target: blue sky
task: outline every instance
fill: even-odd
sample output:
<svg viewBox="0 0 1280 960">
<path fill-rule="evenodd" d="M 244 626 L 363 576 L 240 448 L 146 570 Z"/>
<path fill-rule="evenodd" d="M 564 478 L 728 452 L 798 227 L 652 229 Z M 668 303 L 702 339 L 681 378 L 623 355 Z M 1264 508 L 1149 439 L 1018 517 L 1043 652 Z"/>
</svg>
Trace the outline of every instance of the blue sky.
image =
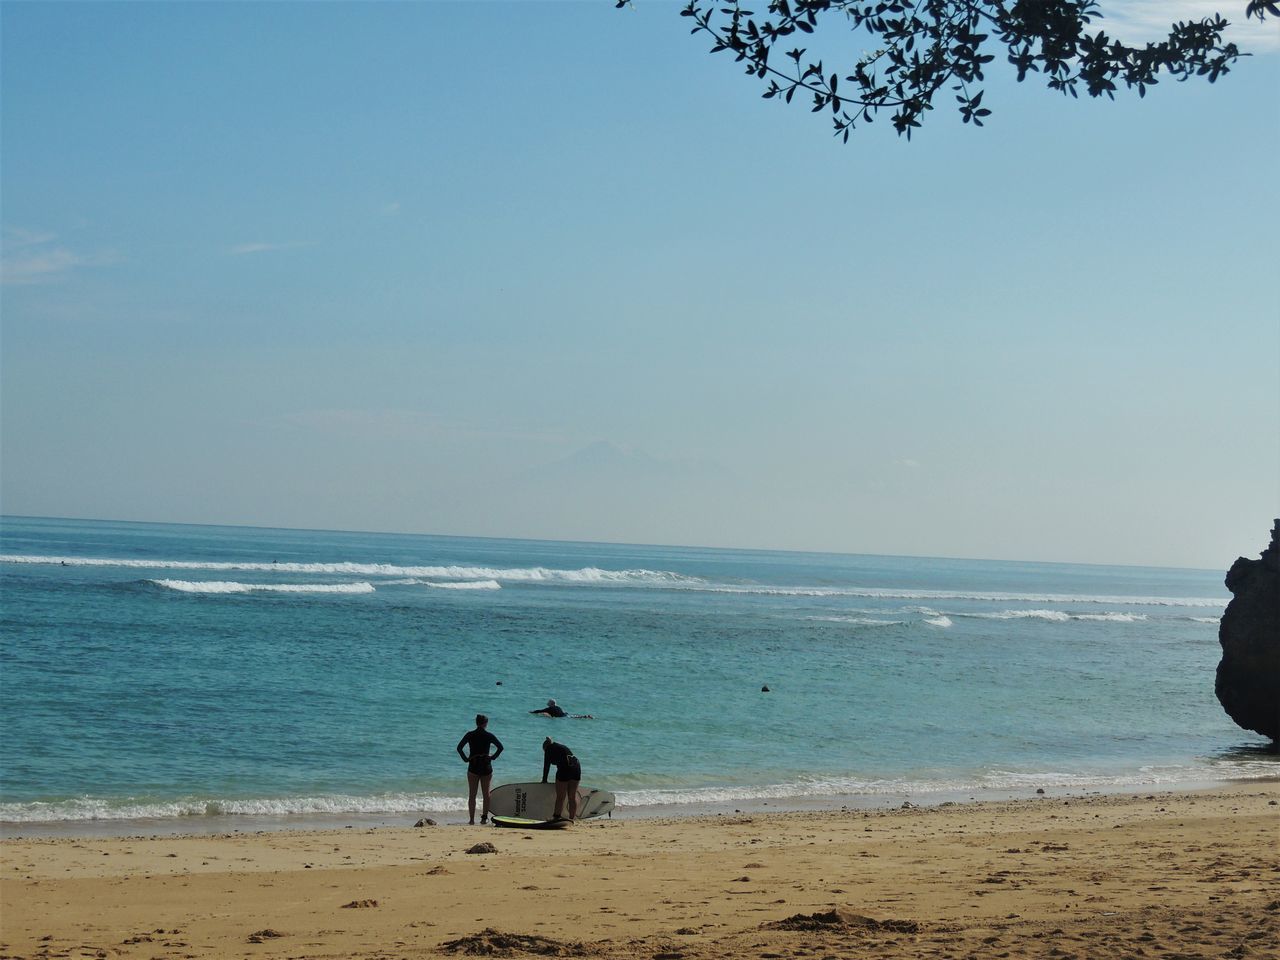
<svg viewBox="0 0 1280 960">
<path fill-rule="evenodd" d="M 1243 29 L 1236 39 L 1257 52 L 1216 85 L 1162 83 L 1143 100 L 1072 101 L 993 69 L 985 104 L 995 111 L 984 130 L 966 126 L 942 103 L 910 144 L 880 121 L 841 146 L 822 117 L 759 99 L 759 88 L 689 32 L 676 3 L 642 2 L 623 12 L 599 3 L 3 4 L 1 193 L 4 240 L 0 508 L 15 514 L 1209 567 L 1260 551 L 1280 506 L 1280 306 L 1275 263 L 1280 72 L 1277 23 Z M 1156 18 L 1215 4 L 1103 4 L 1136 39 Z M 1243 1 L 1216 7 L 1242 21 Z"/>
</svg>

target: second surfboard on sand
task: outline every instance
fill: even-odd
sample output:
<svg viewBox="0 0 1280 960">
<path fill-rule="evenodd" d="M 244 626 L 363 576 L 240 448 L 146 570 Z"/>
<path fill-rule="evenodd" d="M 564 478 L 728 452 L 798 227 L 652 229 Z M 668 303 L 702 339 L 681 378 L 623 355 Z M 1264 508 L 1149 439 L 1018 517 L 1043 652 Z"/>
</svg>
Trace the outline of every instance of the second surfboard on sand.
<svg viewBox="0 0 1280 960">
<path fill-rule="evenodd" d="M 525 818 L 496 815 L 491 817 L 494 827 L 518 828 L 536 830 L 568 828 L 572 822 L 566 819 L 556 820 L 537 820 Z"/>
<path fill-rule="evenodd" d="M 490 812 L 497 816 L 523 818 L 538 821 L 550 821 L 555 813 L 555 783 L 528 782 L 501 785 L 492 789 L 490 796 Z M 578 791 L 577 819 L 586 819 L 612 813 L 615 802 L 614 794 L 606 791 L 580 787 Z M 565 809 L 560 812 L 567 816 L 569 810 Z"/>
</svg>

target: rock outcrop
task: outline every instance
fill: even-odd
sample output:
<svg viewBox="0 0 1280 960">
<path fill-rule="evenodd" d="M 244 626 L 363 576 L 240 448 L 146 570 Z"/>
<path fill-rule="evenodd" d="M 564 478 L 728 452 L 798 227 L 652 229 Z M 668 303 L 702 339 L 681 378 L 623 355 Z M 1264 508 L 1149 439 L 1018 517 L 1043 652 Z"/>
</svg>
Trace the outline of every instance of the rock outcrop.
<svg viewBox="0 0 1280 960">
<path fill-rule="evenodd" d="M 1224 584 L 1234 594 L 1220 621 L 1219 638 L 1223 653 L 1216 672 L 1215 692 L 1225 711 L 1239 726 L 1271 738 L 1274 748 L 1280 741 L 1280 522 L 1278 518 L 1273 526 L 1271 542 L 1258 561 L 1239 557 L 1227 573 Z"/>
</svg>

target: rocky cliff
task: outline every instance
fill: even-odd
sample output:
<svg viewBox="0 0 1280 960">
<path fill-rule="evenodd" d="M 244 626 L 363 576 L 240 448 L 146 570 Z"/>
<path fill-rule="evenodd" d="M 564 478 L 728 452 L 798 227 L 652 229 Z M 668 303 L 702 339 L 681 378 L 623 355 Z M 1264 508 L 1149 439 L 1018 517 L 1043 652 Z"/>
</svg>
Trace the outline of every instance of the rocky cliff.
<svg viewBox="0 0 1280 960">
<path fill-rule="evenodd" d="M 1257 561 L 1239 557 L 1227 573 L 1225 583 L 1233 596 L 1222 617 L 1218 633 L 1223 655 L 1216 672 L 1215 692 L 1225 711 L 1240 726 L 1272 738 L 1274 748 L 1280 741 L 1280 520 L 1276 520 L 1270 544 Z"/>
</svg>

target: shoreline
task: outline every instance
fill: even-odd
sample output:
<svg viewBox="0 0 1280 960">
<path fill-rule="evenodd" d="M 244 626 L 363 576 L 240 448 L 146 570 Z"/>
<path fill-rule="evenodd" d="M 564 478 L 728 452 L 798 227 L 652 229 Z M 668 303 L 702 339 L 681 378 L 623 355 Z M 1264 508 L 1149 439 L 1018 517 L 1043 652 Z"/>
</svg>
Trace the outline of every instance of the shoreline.
<svg viewBox="0 0 1280 960">
<path fill-rule="evenodd" d="M 348 829 L 181 837 L 6 840 L 0 843 L 0 942 L 7 957 L 177 956 L 197 960 L 250 957 L 433 957 L 464 953 L 642 958 L 678 954 L 687 960 L 796 955 L 906 957 L 1129 957 L 1146 954 L 1261 957 L 1280 939 L 1279 850 L 1280 784 L 1272 779 L 1207 789 L 986 801 L 892 809 L 826 810 L 584 821 L 565 831 L 500 830 L 486 827 Z M 497 849 L 483 856 L 466 852 L 482 840 Z"/>
<path fill-rule="evenodd" d="M 1124 796 L 1165 792 L 1200 792 L 1228 786 L 1280 782 L 1280 762 L 1275 773 L 1258 777 L 1191 780 L 1156 784 L 1133 784 L 1080 787 L 929 791 L 900 791 L 872 794 L 832 794 L 618 806 L 607 820 L 662 820 L 752 814 L 890 810 L 907 805 L 923 808 L 1040 799 L 1079 799 L 1098 796 Z M 151 837 L 200 837 L 264 833 L 313 833 L 338 830 L 402 829 L 412 827 L 419 819 L 430 818 L 445 827 L 467 826 L 464 807 L 444 811 L 425 809 L 413 812 L 355 813 L 316 813 L 277 815 L 237 814 L 197 815 L 157 818 L 92 819 L 53 821 L 0 821 L 0 842 L 27 839 L 97 839 Z"/>
</svg>

